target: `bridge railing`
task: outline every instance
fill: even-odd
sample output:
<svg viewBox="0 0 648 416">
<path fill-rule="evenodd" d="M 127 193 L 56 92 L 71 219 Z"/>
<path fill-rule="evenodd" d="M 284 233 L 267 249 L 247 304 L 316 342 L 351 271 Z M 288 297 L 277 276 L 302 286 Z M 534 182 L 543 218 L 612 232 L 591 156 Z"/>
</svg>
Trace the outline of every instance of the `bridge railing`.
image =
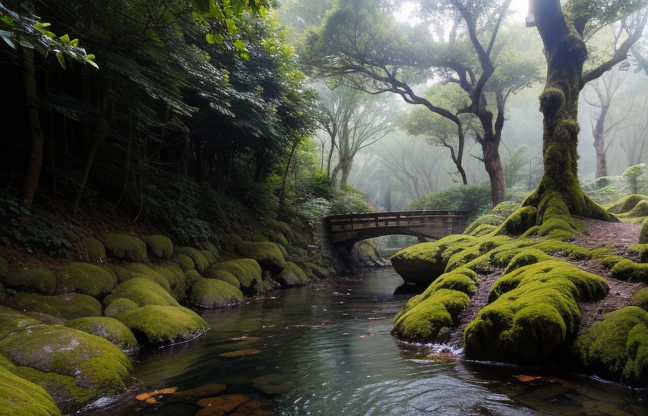
<svg viewBox="0 0 648 416">
<path fill-rule="evenodd" d="M 426 210 L 424 211 L 380 212 L 376 213 L 352 214 L 346 214 L 334 215 L 327 217 L 329 229 L 332 233 L 373 228 L 392 227 L 409 227 L 424 226 L 441 221 L 444 222 L 455 222 L 463 224 L 467 216 L 467 212 L 462 211 L 440 210 Z"/>
</svg>

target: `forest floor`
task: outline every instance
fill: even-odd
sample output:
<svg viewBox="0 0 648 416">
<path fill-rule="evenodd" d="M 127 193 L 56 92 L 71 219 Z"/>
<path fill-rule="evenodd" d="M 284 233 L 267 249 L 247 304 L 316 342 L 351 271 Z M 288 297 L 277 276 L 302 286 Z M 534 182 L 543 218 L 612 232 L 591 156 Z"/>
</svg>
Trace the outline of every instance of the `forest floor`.
<svg viewBox="0 0 648 416">
<path fill-rule="evenodd" d="M 604 277 L 610 288 L 609 295 L 599 301 L 591 302 L 579 302 L 582 318 L 580 333 L 584 333 L 595 322 L 603 319 L 604 315 L 615 310 L 621 309 L 631 304 L 634 293 L 648 285 L 644 283 L 621 281 L 611 277 L 609 269 L 604 268 L 598 260 L 594 259 L 568 261 L 582 270 Z M 628 250 L 628 246 L 637 243 L 642 224 L 614 223 L 582 218 L 578 218 L 588 227 L 587 233 L 579 234 L 572 239 L 566 242 L 589 249 L 600 248 L 610 248 L 615 250 L 618 255 L 637 261 L 639 257 Z M 470 304 L 465 308 L 460 317 L 460 325 L 452 332 L 449 344 L 463 348 L 463 335 L 465 327 L 476 318 L 477 314 L 487 303 L 491 288 L 495 282 L 504 272 L 504 268 L 498 268 L 480 279 L 478 289 L 471 299 Z"/>
</svg>

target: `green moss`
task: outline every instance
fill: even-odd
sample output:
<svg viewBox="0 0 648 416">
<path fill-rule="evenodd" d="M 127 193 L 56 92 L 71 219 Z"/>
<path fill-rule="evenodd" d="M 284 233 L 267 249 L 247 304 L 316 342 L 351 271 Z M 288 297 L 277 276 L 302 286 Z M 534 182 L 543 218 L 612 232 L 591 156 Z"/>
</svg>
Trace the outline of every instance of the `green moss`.
<svg viewBox="0 0 648 416">
<path fill-rule="evenodd" d="M 636 292 L 633 296 L 632 301 L 634 305 L 639 307 L 647 311 L 648 311 L 648 288 L 644 288 Z"/>
<path fill-rule="evenodd" d="M 156 257 L 164 259 L 170 259 L 174 252 L 174 247 L 171 239 L 165 236 L 161 235 L 151 235 L 142 237 L 142 239 L 146 245 L 149 253 L 154 255 Z"/>
<path fill-rule="evenodd" d="M 141 278 L 134 278 L 121 284 L 115 288 L 111 294 L 104 299 L 104 305 L 108 306 L 117 299 L 122 298 L 126 298 L 132 300 L 140 307 L 148 305 L 179 306 L 178 302 L 166 291 L 160 286 L 149 279 Z"/>
<path fill-rule="evenodd" d="M 207 275 L 211 275 L 213 271 L 223 270 L 227 271 L 233 275 L 239 280 L 242 290 L 259 291 L 263 291 L 262 270 L 258 263 L 252 259 L 238 259 L 215 264 L 209 268 Z"/>
<path fill-rule="evenodd" d="M 51 372 L 66 376 L 73 377 L 77 385 L 82 388 L 95 390 L 97 397 L 101 395 L 112 395 L 123 391 L 129 382 L 133 368 L 128 358 L 116 347 L 106 340 L 74 329 L 56 325 L 31 325 L 23 328 L 17 325 L 15 331 L 11 333 L 0 341 L 0 351 L 16 365 L 29 367 L 45 372 Z"/>
<path fill-rule="evenodd" d="M 607 209 L 609 213 L 617 214 L 621 214 L 626 213 L 632 210 L 640 201 L 644 200 L 648 200 L 648 197 L 644 195 L 634 194 L 630 194 L 616 201 Z"/>
<path fill-rule="evenodd" d="M 7 295 L 5 291 L 4 287 L 1 282 L 0 285 L 0 303 L 2 303 L 7 299 Z"/>
<path fill-rule="evenodd" d="M 183 271 L 194 270 L 195 270 L 195 264 L 193 260 L 189 256 L 182 254 L 177 254 L 173 256 L 172 261 L 178 265 Z"/>
<path fill-rule="evenodd" d="M 133 274 L 129 271 L 122 267 L 112 264 L 108 263 L 101 266 L 112 275 L 114 276 L 118 284 L 122 283 L 133 278 Z"/>
<path fill-rule="evenodd" d="M 621 218 L 637 218 L 644 217 L 648 216 L 648 200 L 643 200 L 638 202 L 636 206 L 633 209 L 626 213 L 618 215 Z"/>
<path fill-rule="evenodd" d="M 50 394 L 41 387 L 14 374 L 8 370 L 0 367 L 0 413 L 4 416 L 61 416 L 61 412 L 56 405 Z"/>
<path fill-rule="evenodd" d="M 31 312 L 42 313 L 66 319 L 73 319 L 82 317 L 97 316 L 101 316 L 102 307 L 100 302 L 88 295 L 74 293 L 64 294 L 53 296 L 42 296 L 37 294 L 21 292 L 10 299 L 8 305 L 18 310 Z"/>
<path fill-rule="evenodd" d="M 466 234 L 477 237 L 488 235 L 494 232 L 497 228 L 497 226 L 485 224 L 481 224 L 469 233 L 464 233 Z"/>
<path fill-rule="evenodd" d="M 56 277 L 54 273 L 47 268 L 43 267 L 21 267 L 21 268 L 10 271 L 7 274 L 3 279 L 3 283 L 7 286 L 14 288 L 23 289 L 45 295 L 51 295 L 55 293 L 56 287 Z"/>
<path fill-rule="evenodd" d="M 132 300 L 125 298 L 118 298 L 114 300 L 105 308 L 104 313 L 105 317 L 114 317 L 124 312 L 132 311 L 133 310 L 139 308 L 139 305 Z"/>
<path fill-rule="evenodd" d="M 208 241 L 207 241 L 203 243 L 203 245 L 207 251 L 209 251 L 214 257 L 217 261 L 220 260 L 221 257 L 218 249 L 215 245 Z"/>
<path fill-rule="evenodd" d="M 267 221 L 267 228 L 271 229 L 271 230 L 282 234 L 291 241 L 293 241 L 295 237 L 292 229 L 287 223 L 271 219 Z"/>
<path fill-rule="evenodd" d="M 521 267 L 528 265 L 537 263 L 542 261 L 551 260 L 555 260 L 555 258 L 549 255 L 544 252 L 537 249 L 531 248 L 525 248 L 519 253 L 514 256 L 509 263 L 505 271 L 505 274 L 509 273 Z"/>
<path fill-rule="evenodd" d="M 286 263 L 285 258 L 280 248 L 276 243 L 266 242 L 241 242 L 237 247 L 237 253 L 244 257 L 256 260 L 262 269 L 271 271 L 273 273 L 278 273 L 285 267 Z"/>
<path fill-rule="evenodd" d="M 648 244 L 634 244 L 627 247 L 632 251 L 638 253 L 640 257 L 640 262 L 644 263 L 648 263 Z"/>
<path fill-rule="evenodd" d="M 140 239 L 136 237 L 122 234 L 108 234 L 104 236 L 104 244 L 109 254 L 118 259 L 127 259 L 138 262 L 142 262 L 147 261 L 147 253 L 146 244 Z"/>
<path fill-rule="evenodd" d="M 210 268 L 206 274 L 205 277 L 212 279 L 222 280 L 234 286 L 240 290 L 241 285 L 240 281 L 231 273 L 225 270 L 218 270 Z"/>
<path fill-rule="evenodd" d="M 216 263 L 218 261 L 217 260 L 214 256 L 209 250 L 203 249 L 204 250 L 200 250 L 200 251 L 203 255 L 207 261 L 209 266 Z"/>
<path fill-rule="evenodd" d="M 190 287 L 198 280 L 203 277 L 195 270 L 188 270 L 184 272 L 185 276 L 186 287 Z"/>
<path fill-rule="evenodd" d="M 56 274 L 57 278 L 57 285 L 56 292 L 61 293 L 76 292 L 86 294 L 98 298 L 102 298 L 110 292 L 115 286 L 117 282 L 114 276 L 101 267 L 88 263 L 75 262 L 68 265 L 59 270 Z"/>
<path fill-rule="evenodd" d="M 309 275 L 319 278 L 325 278 L 331 276 L 331 271 L 323 266 L 310 262 L 304 263 L 304 267 Z"/>
<path fill-rule="evenodd" d="M 166 291 L 170 293 L 171 291 L 171 285 L 168 279 L 165 275 L 143 263 L 128 263 L 123 266 L 127 270 L 131 273 L 131 278 L 144 278 L 156 283 Z"/>
<path fill-rule="evenodd" d="M 2 278 L 6 276 L 9 270 L 9 265 L 7 261 L 4 258 L 0 257 L 0 278 Z"/>
<path fill-rule="evenodd" d="M 631 306 L 605 315 L 603 321 L 595 322 L 586 334 L 580 336 L 574 344 L 573 351 L 576 359 L 585 370 L 605 378 L 638 387 L 645 387 L 648 382 L 648 312 L 636 306 Z"/>
<path fill-rule="evenodd" d="M 131 351 L 138 347 L 137 341 L 132 333 L 124 324 L 117 320 L 110 317 L 88 317 L 86 318 L 80 318 L 71 320 L 66 323 L 66 326 L 72 328 L 106 339 L 123 351 Z"/>
<path fill-rule="evenodd" d="M 617 262 L 611 270 L 612 277 L 621 280 L 631 281 L 648 282 L 648 264 L 642 263 L 636 263 L 628 259 L 624 259 Z"/>
<path fill-rule="evenodd" d="M 593 259 L 601 259 L 607 256 L 613 255 L 616 251 L 611 248 L 606 247 L 604 248 L 598 248 L 590 250 L 589 256 Z"/>
<path fill-rule="evenodd" d="M 236 305 L 242 302 L 244 299 L 243 293 L 236 287 L 230 284 L 225 281 L 216 279 L 201 278 L 191 286 L 188 298 L 189 302 L 193 305 L 204 308 L 221 308 Z"/>
<path fill-rule="evenodd" d="M 277 277 L 277 279 L 283 287 L 294 287 L 303 286 L 308 284 L 308 278 L 305 272 L 296 264 L 292 262 L 286 262 L 285 267 L 279 274 Z"/>
<path fill-rule="evenodd" d="M 641 244 L 648 244 L 648 220 L 645 220 L 641 229 L 638 242 Z"/>
<path fill-rule="evenodd" d="M 115 317 L 126 325 L 134 334 L 140 343 L 145 344 L 170 344 L 187 341 L 197 337 L 205 332 L 210 328 L 207 322 L 195 313 L 188 309 L 178 306 L 168 306 L 148 305 L 129 312 L 125 312 Z"/>
<path fill-rule="evenodd" d="M 520 208 L 510 215 L 497 229 L 496 234 L 519 235 L 523 233 L 532 226 L 535 225 L 536 221 L 537 211 L 535 207 L 531 206 L 525 206 Z"/>
<path fill-rule="evenodd" d="M 170 293 L 175 299 L 179 301 L 183 300 L 186 296 L 186 278 L 185 274 L 179 266 L 175 265 L 164 266 L 160 266 L 154 265 L 153 268 L 154 270 L 164 276 L 167 280 L 169 284 L 170 288 Z"/>
<path fill-rule="evenodd" d="M 444 274 L 432 283 L 425 292 L 431 291 L 435 292 L 441 289 L 451 289 L 465 293 L 471 297 L 477 289 L 477 285 L 474 279 L 463 273 L 452 272 Z"/>
<path fill-rule="evenodd" d="M 84 241 L 89 261 L 93 263 L 102 264 L 107 261 L 107 257 L 104 245 L 97 239 L 93 237 L 87 237 Z"/>
<path fill-rule="evenodd" d="M 626 258 L 621 256 L 615 255 L 608 255 L 610 256 L 605 256 L 600 258 L 601 263 L 605 268 L 610 269 L 614 267 L 615 265 L 621 261 L 627 260 Z"/>
<path fill-rule="evenodd" d="M 209 265 L 208 261 L 200 250 L 190 247 L 181 246 L 177 246 L 174 251 L 178 254 L 183 254 L 191 258 L 194 262 L 195 268 L 199 273 L 203 273 L 208 269 Z"/>
<path fill-rule="evenodd" d="M 481 310 L 475 320 L 466 327 L 464 334 L 464 342 L 466 358 L 480 360 L 491 360 L 523 364 L 531 364 L 545 361 L 575 338 L 582 319 L 575 300 L 591 300 L 600 299 L 606 295 L 609 289 L 604 279 L 583 271 L 568 263 L 553 260 L 541 262 L 522 267 L 500 278 L 492 288 L 488 305 Z"/>
<path fill-rule="evenodd" d="M 425 299 L 416 299 L 405 312 L 396 318 L 392 333 L 400 339 L 417 342 L 433 342 L 444 328 L 451 328 L 457 325 L 459 316 L 461 312 L 470 301 L 469 297 L 465 293 L 453 290 L 445 289 L 439 289 Z"/>
</svg>

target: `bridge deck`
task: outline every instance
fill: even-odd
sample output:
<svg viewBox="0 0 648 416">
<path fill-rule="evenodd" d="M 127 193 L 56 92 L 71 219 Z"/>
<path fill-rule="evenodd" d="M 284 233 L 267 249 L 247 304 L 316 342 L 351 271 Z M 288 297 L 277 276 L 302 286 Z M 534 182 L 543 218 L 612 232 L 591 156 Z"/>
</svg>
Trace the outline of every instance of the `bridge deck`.
<svg viewBox="0 0 648 416">
<path fill-rule="evenodd" d="M 366 239 L 386 235 L 399 234 L 433 238 L 438 238 L 451 234 L 461 233 L 465 226 L 468 213 L 463 211 L 439 210 L 421 211 L 385 212 L 362 214 L 347 214 L 328 216 L 326 220 L 333 244 L 352 245 L 356 242 Z"/>
</svg>

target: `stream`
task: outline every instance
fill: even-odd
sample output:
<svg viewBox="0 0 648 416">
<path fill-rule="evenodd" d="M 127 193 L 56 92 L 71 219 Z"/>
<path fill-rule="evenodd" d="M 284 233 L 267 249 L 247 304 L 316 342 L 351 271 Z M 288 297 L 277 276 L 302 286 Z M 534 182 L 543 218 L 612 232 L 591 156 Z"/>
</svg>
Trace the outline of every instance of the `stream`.
<svg viewBox="0 0 648 416">
<path fill-rule="evenodd" d="M 400 345 L 390 334 L 392 319 L 411 295 L 395 295 L 394 290 L 402 284 L 402 279 L 390 268 L 366 271 L 362 276 L 337 279 L 305 288 L 278 291 L 273 297 L 254 301 L 240 308 L 200 312 L 213 328 L 204 337 L 186 344 L 165 348 L 146 354 L 136 365 L 136 376 L 144 385 L 138 392 L 175 387 L 182 391 L 214 383 L 224 383 L 228 388 L 220 394 L 242 394 L 261 403 L 261 409 L 285 416 L 321 415 L 325 416 L 506 415 L 627 415 L 648 416 L 648 390 L 633 390 L 590 378 L 542 372 L 536 370 L 472 364 L 454 360 L 452 354 L 441 354 L 441 361 L 429 358 L 432 346 Z M 121 400 L 120 405 L 89 412 L 94 415 L 155 415 L 194 416 L 201 408 L 193 402 L 160 395 L 155 405 L 140 402 L 131 397 Z M 219 354 L 237 352 L 245 355 L 230 357 Z"/>
</svg>

